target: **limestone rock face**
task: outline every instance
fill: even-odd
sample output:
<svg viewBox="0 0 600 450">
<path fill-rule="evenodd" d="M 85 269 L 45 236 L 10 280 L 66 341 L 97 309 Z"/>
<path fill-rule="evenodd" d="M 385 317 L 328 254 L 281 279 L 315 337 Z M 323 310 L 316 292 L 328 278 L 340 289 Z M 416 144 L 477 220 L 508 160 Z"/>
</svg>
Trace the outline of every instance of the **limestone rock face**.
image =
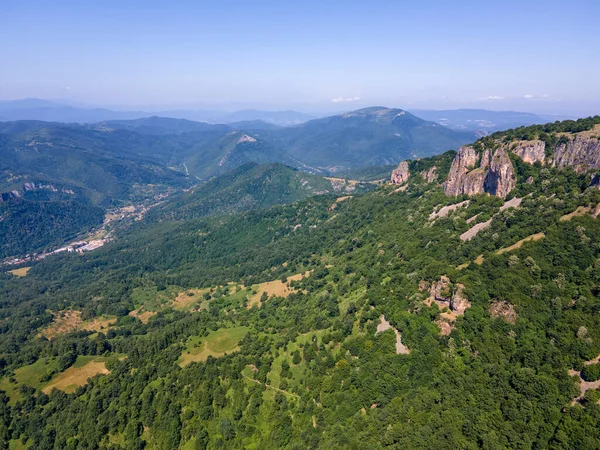
<svg viewBox="0 0 600 450">
<path fill-rule="evenodd" d="M 420 175 L 429 183 L 431 183 L 437 179 L 437 168 L 438 167 L 434 166 L 428 170 L 421 172 Z"/>
<path fill-rule="evenodd" d="M 512 152 L 519 157 L 525 162 L 531 164 L 538 162 L 544 165 L 545 159 L 545 142 L 541 140 L 533 140 L 529 141 L 522 141 L 517 143 L 516 147 L 512 149 Z"/>
<path fill-rule="evenodd" d="M 492 153 L 489 149 L 485 149 L 482 154 L 480 165 L 480 169 L 485 170 L 489 167 L 492 161 Z"/>
<path fill-rule="evenodd" d="M 505 198 L 512 190 L 516 185 L 516 178 L 513 166 L 504 148 L 499 148 L 493 155 L 484 183 L 484 191 L 502 198 Z"/>
<path fill-rule="evenodd" d="M 479 157 L 474 149 L 469 146 L 462 146 L 459 150 L 452 163 L 447 180 L 444 184 L 444 191 L 447 196 L 457 196 L 462 194 L 473 195 L 478 194 L 483 192 L 483 182 L 485 178 L 485 171 L 480 168 L 475 168 L 479 161 Z"/>
<path fill-rule="evenodd" d="M 449 196 L 457 196 L 463 194 L 474 195 L 486 192 L 504 198 L 515 187 L 516 179 L 513 165 L 504 148 L 500 148 L 493 153 L 490 149 L 485 149 L 480 158 L 472 147 L 461 147 L 452 163 L 448 178 L 444 185 L 444 193 Z"/>
<path fill-rule="evenodd" d="M 19 192 L 13 190 L 13 191 L 2 193 L 0 193 L 0 203 L 8 202 L 8 201 L 19 198 L 20 196 Z"/>
<path fill-rule="evenodd" d="M 433 300 L 442 302 L 446 301 L 450 301 L 451 283 L 449 278 L 443 275 L 441 276 L 439 281 L 433 281 L 429 291 L 430 296 Z"/>
<path fill-rule="evenodd" d="M 455 314 L 460 315 L 464 314 L 466 310 L 470 308 L 471 304 L 468 300 L 463 293 L 464 289 L 464 285 L 457 283 L 455 285 L 455 290 L 450 301 L 450 308 Z"/>
<path fill-rule="evenodd" d="M 49 190 L 54 192 L 58 192 L 57 188 L 51 184 L 47 184 L 31 182 L 27 182 L 23 184 L 23 191 L 25 192 L 44 189 L 45 190 Z"/>
<path fill-rule="evenodd" d="M 391 183 L 399 185 L 403 184 L 409 179 L 410 173 L 409 166 L 407 161 L 402 161 L 399 165 L 392 173 L 391 178 Z"/>
<path fill-rule="evenodd" d="M 584 172 L 590 169 L 600 169 L 600 140 L 594 137 L 590 137 L 579 133 L 574 139 L 570 139 L 568 143 L 557 145 L 554 154 L 553 166 L 561 169 L 569 167 L 579 173 Z"/>
</svg>

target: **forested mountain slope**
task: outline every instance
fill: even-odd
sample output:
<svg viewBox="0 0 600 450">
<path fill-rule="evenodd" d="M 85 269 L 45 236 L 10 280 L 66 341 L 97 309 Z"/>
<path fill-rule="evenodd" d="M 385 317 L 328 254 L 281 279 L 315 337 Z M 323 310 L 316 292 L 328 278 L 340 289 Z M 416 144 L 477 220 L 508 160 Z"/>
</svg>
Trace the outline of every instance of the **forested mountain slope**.
<svg viewBox="0 0 600 450">
<path fill-rule="evenodd" d="M 303 172 L 278 163 L 265 164 L 247 163 L 240 167 L 182 194 L 172 198 L 152 209 L 148 216 L 150 220 L 154 218 L 166 219 L 186 219 L 218 214 L 239 212 L 270 207 L 275 205 L 292 203 L 316 195 L 330 194 L 351 195 L 375 188 L 372 184 L 318 176 Z"/>
<path fill-rule="evenodd" d="M 0 229 L 6 238 L 0 245 L 0 258 L 42 251 L 58 246 L 103 224 L 103 215 L 111 208 L 146 206 L 174 193 L 224 174 L 247 163 L 279 163 L 314 173 L 327 174 L 342 167 L 364 166 L 372 160 L 399 162 L 408 145 L 416 155 L 443 151 L 458 143 L 454 132 L 416 118 L 410 120 L 410 136 L 399 137 L 407 122 L 397 126 L 387 122 L 375 111 L 371 111 L 377 125 L 371 120 L 345 121 L 341 126 L 337 116 L 301 129 L 288 130 L 259 121 L 238 123 L 235 127 L 160 117 L 110 121 L 89 125 L 26 121 L 0 123 Z M 241 210 L 249 207 L 279 203 L 276 199 L 261 201 L 255 199 L 244 206 L 228 208 L 214 204 L 208 210 Z M 352 135 L 360 137 L 361 147 L 349 149 L 348 124 L 352 129 Z M 394 130 L 397 136 L 392 139 L 404 144 L 380 146 Z M 306 196 L 282 193 L 286 203 Z M 313 189 L 314 193 L 330 191 L 331 183 L 325 182 L 329 187 Z M 233 206 L 235 195 L 227 201 Z"/>
<path fill-rule="evenodd" d="M 444 186 L 458 154 L 453 152 L 408 163 L 394 173 L 396 182 L 336 204 L 334 196 L 317 196 L 286 206 L 228 216 L 141 223 L 98 251 L 83 255 L 64 254 L 41 261 L 20 279 L 6 272 L 0 276 L 1 318 L 0 442 L 39 449 L 66 448 L 440 448 L 595 448 L 600 438 L 599 371 L 600 339 L 600 207 L 600 191 L 594 183 L 594 164 L 563 165 L 527 161 L 511 153 L 515 184 L 505 198 L 485 193 L 446 195 Z M 553 131 L 574 143 L 583 132 L 592 140 L 596 119 Z M 473 146 L 479 156 L 502 142 L 499 136 Z M 541 132 L 532 128 L 519 130 L 519 138 Z"/>
<path fill-rule="evenodd" d="M 439 154 L 474 140 L 476 136 L 470 132 L 459 132 L 451 130 L 433 122 L 428 122 L 400 109 L 380 107 L 372 107 L 320 119 L 312 120 L 296 126 L 279 129 L 267 134 L 268 138 L 294 158 L 309 166 L 332 172 L 365 166 L 393 164 L 407 158 L 421 157 Z"/>
</svg>

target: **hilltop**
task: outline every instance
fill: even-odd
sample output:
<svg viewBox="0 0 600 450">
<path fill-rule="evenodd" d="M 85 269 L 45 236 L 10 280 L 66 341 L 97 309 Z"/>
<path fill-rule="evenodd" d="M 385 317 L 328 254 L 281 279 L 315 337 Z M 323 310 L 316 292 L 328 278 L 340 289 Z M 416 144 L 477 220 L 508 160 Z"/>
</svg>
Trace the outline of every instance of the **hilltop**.
<svg viewBox="0 0 600 450">
<path fill-rule="evenodd" d="M 440 153 L 474 140 L 475 136 L 473 133 L 452 131 L 438 124 L 420 119 L 404 110 L 381 107 L 371 107 L 324 118 L 312 120 L 296 126 L 280 129 L 268 135 L 275 145 L 285 150 L 290 156 L 307 165 L 324 171 L 333 172 L 367 166 L 393 164 L 410 157 L 422 157 Z"/>
</svg>

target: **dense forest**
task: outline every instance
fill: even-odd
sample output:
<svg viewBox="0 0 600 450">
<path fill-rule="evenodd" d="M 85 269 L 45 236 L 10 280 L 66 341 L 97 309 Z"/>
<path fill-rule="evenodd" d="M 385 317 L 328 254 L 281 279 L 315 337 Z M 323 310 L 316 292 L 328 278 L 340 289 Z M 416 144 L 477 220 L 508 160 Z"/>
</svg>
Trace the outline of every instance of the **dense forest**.
<svg viewBox="0 0 600 450">
<path fill-rule="evenodd" d="M 410 162 L 411 176 L 404 190 L 389 184 L 339 201 L 339 194 L 323 195 L 265 209 L 208 217 L 185 214 L 138 222 L 102 248 L 87 254 L 61 254 L 37 263 L 26 274 L 0 273 L 0 448 L 73 449 L 370 448 L 511 448 L 594 449 L 600 441 L 600 394 L 594 382 L 600 378 L 600 255 L 599 188 L 591 186 L 592 174 L 516 162 L 517 187 L 506 200 L 486 195 L 447 198 L 438 182 L 446 178 L 454 151 L 439 156 Z M 436 165 L 437 180 L 428 184 L 420 173 Z M 470 239 L 460 239 L 468 229 L 492 220 Z"/>
</svg>

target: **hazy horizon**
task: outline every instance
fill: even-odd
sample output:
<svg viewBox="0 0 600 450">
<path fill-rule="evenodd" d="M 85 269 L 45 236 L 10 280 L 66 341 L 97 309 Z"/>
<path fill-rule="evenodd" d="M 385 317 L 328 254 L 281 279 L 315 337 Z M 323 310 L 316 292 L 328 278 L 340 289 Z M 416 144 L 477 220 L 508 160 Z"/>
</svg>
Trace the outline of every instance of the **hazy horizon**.
<svg viewBox="0 0 600 450">
<path fill-rule="evenodd" d="M 594 57 L 598 41 L 595 22 L 600 12 L 599 2 L 579 0 L 566 5 L 558 1 L 542 1 L 492 3 L 427 1 L 415 5 L 389 1 L 320 3 L 315 1 L 290 4 L 263 1 L 239 4 L 231 1 L 215 3 L 182 1 L 177 3 L 146 1 L 88 3 L 25 1 L 6 4 L 0 20 L 0 38 L 11 44 L 0 48 L 4 71 L 0 72 L 0 100 L 40 98 L 84 106 L 124 110 L 160 110 L 198 108 L 293 110 L 316 113 L 331 113 L 375 105 L 412 109 L 446 109 L 475 108 L 577 116 L 600 114 L 600 88 L 595 77 L 600 71 L 600 61 Z"/>
</svg>

